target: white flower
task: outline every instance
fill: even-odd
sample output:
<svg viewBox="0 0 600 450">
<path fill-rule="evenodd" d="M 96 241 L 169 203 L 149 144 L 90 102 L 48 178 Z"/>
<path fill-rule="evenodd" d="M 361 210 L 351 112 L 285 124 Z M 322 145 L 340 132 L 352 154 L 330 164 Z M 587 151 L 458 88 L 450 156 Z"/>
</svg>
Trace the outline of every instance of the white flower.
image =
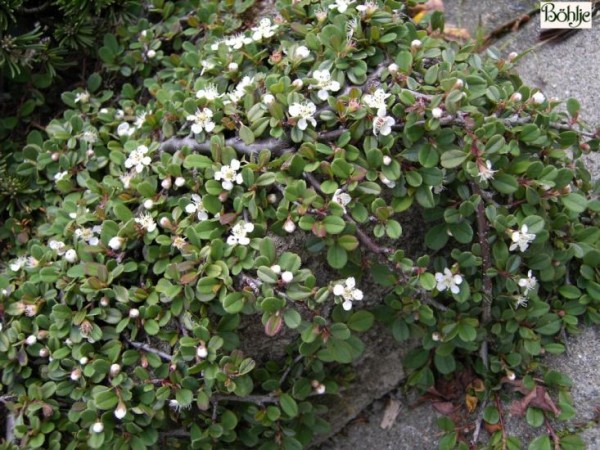
<svg viewBox="0 0 600 450">
<path fill-rule="evenodd" d="M 205 99 L 209 101 L 214 101 L 214 100 L 223 96 L 223 94 L 219 94 L 216 85 L 212 83 L 208 83 L 204 88 L 197 91 L 195 96 L 199 99 Z M 188 118 L 188 120 L 194 120 L 189 118 Z"/>
<path fill-rule="evenodd" d="M 114 414 L 117 419 L 123 419 L 126 415 L 127 414 L 127 410 L 126 406 L 123 402 L 119 402 L 119 403 L 114 411 Z"/>
<path fill-rule="evenodd" d="M 111 249 L 116 251 L 120 249 L 123 245 L 125 240 L 124 238 L 118 236 L 114 236 L 109 240 L 108 245 Z"/>
<path fill-rule="evenodd" d="M 151 157 L 146 155 L 149 151 L 148 147 L 144 145 L 140 145 L 133 151 L 129 155 L 125 162 L 125 167 L 129 169 L 134 168 L 137 173 L 141 173 L 145 167 L 150 165 L 152 161 Z"/>
<path fill-rule="evenodd" d="M 187 245 L 186 238 L 184 237 L 179 236 L 175 236 L 172 238 L 173 244 L 173 246 L 177 248 L 179 250 L 183 250 L 186 245 Z"/>
<path fill-rule="evenodd" d="M 233 189 L 234 183 L 241 184 L 243 181 L 242 175 L 236 172 L 240 169 L 240 162 L 236 159 L 231 161 L 230 165 L 223 165 L 217 173 L 216 171 L 214 176 L 216 181 L 222 181 L 222 188 L 229 191 Z"/>
<path fill-rule="evenodd" d="M 253 31 L 252 38 L 255 41 L 259 42 L 264 38 L 268 38 L 274 36 L 275 30 L 279 27 L 276 24 L 272 25 L 271 20 L 267 18 L 264 18 L 260 20 L 258 27 L 253 27 L 252 30 Z"/>
<path fill-rule="evenodd" d="M 181 187 L 185 185 L 185 178 L 183 177 L 176 177 L 174 183 L 176 187 Z"/>
<path fill-rule="evenodd" d="M 115 119 L 120 120 L 124 118 L 125 116 L 125 114 L 123 110 L 121 109 L 117 109 L 115 112 Z"/>
<path fill-rule="evenodd" d="M 200 74 L 201 76 L 206 72 L 204 71 L 209 71 L 213 69 L 215 66 L 215 65 L 212 61 L 204 60 L 201 62 L 202 69 Z"/>
<path fill-rule="evenodd" d="M 88 103 L 90 99 L 90 95 L 88 91 L 84 91 L 77 94 L 76 94 L 75 98 L 74 103 L 80 103 L 85 104 L 83 103 Z"/>
<path fill-rule="evenodd" d="M 281 268 L 280 266 L 276 264 L 277 265 L 272 265 L 270 268 L 274 273 L 279 274 L 281 273 Z"/>
<path fill-rule="evenodd" d="M 535 104 L 541 104 L 545 101 L 545 97 L 541 92 L 537 92 L 533 95 L 532 99 Z"/>
<path fill-rule="evenodd" d="M 143 203 L 143 207 L 148 210 L 152 209 L 154 205 L 154 201 L 151 199 L 145 199 Z"/>
<path fill-rule="evenodd" d="M 299 59 L 302 60 L 307 59 L 310 55 L 310 50 L 305 46 L 298 46 L 294 52 L 294 57 Z"/>
<path fill-rule="evenodd" d="M 31 345 L 35 345 L 33 344 L 37 343 L 37 337 L 34 335 L 30 335 L 25 339 L 25 343 L 30 346 Z"/>
<path fill-rule="evenodd" d="M 511 100 L 515 102 L 520 102 L 522 99 L 522 94 L 518 92 L 512 93 Z"/>
<path fill-rule="evenodd" d="M 388 66 L 388 71 L 393 75 L 398 72 L 399 68 L 399 67 L 397 64 L 393 63 Z"/>
<path fill-rule="evenodd" d="M 91 130 L 86 130 L 82 135 L 81 139 L 89 144 L 94 144 L 97 140 L 97 135 L 95 131 Z"/>
<path fill-rule="evenodd" d="M 418 49 L 422 47 L 422 42 L 420 40 L 416 39 L 411 42 L 411 48 L 416 49 Z"/>
<path fill-rule="evenodd" d="M 516 296 L 515 299 L 515 307 L 517 308 L 521 306 L 526 307 L 527 305 L 528 300 L 527 297 L 523 296 Z"/>
<path fill-rule="evenodd" d="M 149 59 L 153 59 L 156 55 L 156 51 L 152 49 L 151 49 L 147 51 L 146 55 Z"/>
<path fill-rule="evenodd" d="M 383 184 L 384 184 L 389 188 L 391 189 L 395 187 L 396 186 L 396 182 L 393 180 L 388 179 L 383 173 L 380 173 L 379 178 Z"/>
<path fill-rule="evenodd" d="M 265 94 L 262 99 L 262 101 L 265 105 L 269 105 L 272 104 L 275 99 L 275 97 L 271 94 Z"/>
<path fill-rule="evenodd" d="M 345 13 L 348 8 L 349 5 L 355 2 L 355 0 L 335 0 L 335 3 L 329 5 L 329 9 L 336 9 L 341 13 Z"/>
<path fill-rule="evenodd" d="M 317 19 L 319 23 L 324 22 L 327 17 L 327 12 L 321 8 L 317 8 L 314 12 Z"/>
<path fill-rule="evenodd" d="M 157 226 L 154 220 L 150 214 L 146 213 L 147 214 L 143 214 L 139 217 L 135 218 L 135 222 L 137 223 L 142 227 L 148 232 L 150 233 L 156 230 Z"/>
<path fill-rule="evenodd" d="M 93 226 L 92 229 L 84 227 L 75 230 L 74 235 L 86 241 L 89 245 L 96 246 L 99 242 L 99 238 L 95 235 L 101 233 L 101 226 Z"/>
<path fill-rule="evenodd" d="M 331 79 L 331 75 L 328 69 L 323 70 L 315 70 L 313 73 L 313 77 L 317 82 L 315 87 L 319 89 L 317 96 L 322 100 L 327 100 L 329 95 L 328 91 L 337 92 L 341 87 L 339 82 Z"/>
<path fill-rule="evenodd" d="M 386 136 L 390 134 L 393 128 L 391 127 L 395 125 L 395 120 L 390 116 L 384 115 L 386 114 L 380 115 L 378 111 L 378 115 L 373 119 L 373 133 L 376 137 L 379 132 L 382 136 Z"/>
<path fill-rule="evenodd" d="M 129 189 L 130 187 L 131 181 L 135 175 L 135 172 L 130 172 L 132 173 L 127 173 L 119 177 L 125 189 Z"/>
<path fill-rule="evenodd" d="M 206 132 L 210 132 L 214 129 L 215 125 L 213 121 L 212 122 L 213 113 L 210 109 L 206 108 L 201 109 L 203 110 L 198 109 L 194 115 L 188 115 L 186 120 L 194 122 L 191 128 L 194 133 L 198 134 L 205 130 Z"/>
<path fill-rule="evenodd" d="M 130 127 L 129 123 L 125 122 L 122 122 L 117 128 L 117 135 L 121 137 L 126 136 L 131 136 L 135 131 L 135 129 Z"/>
<path fill-rule="evenodd" d="M 377 11 L 378 7 L 378 6 L 375 2 L 371 1 L 367 1 L 364 5 L 360 5 L 356 6 L 356 9 L 362 14 L 367 16 L 371 16 L 373 13 Z"/>
<path fill-rule="evenodd" d="M 188 405 L 184 407 L 175 399 L 171 399 L 170 401 L 169 399 L 169 406 L 172 410 L 176 412 L 180 412 L 183 409 L 189 409 L 191 406 L 191 404 Z"/>
<path fill-rule="evenodd" d="M 77 368 L 73 369 L 70 375 L 70 379 L 73 381 L 76 381 L 80 379 L 82 374 L 82 372 L 80 368 Z"/>
<path fill-rule="evenodd" d="M 360 290 L 355 288 L 356 283 L 354 277 L 349 277 L 341 284 L 336 284 L 333 289 L 334 295 L 342 297 L 344 301 L 343 301 L 342 305 L 344 310 L 349 311 L 352 307 L 352 301 L 359 301 L 363 299 L 363 292 Z"/>
<path fill-rule="evenodd" d="M 225 101 L 224 103 L 232 102 L 237 104 L 246 93 L 246 88 L 252 85 L 254 81 L 254 77 L 245 76 L 238 84 L 233 92 L 230 92 L 228 95 L 229 101 Z"/>
<path fill-rule="evenodd" d="M 293 273 L 289 271 L 286 271 L 281 274 L 281 278 L 284 283 L 291 283 L 289 282 L 293 281 Z"/>
<path fill-rule="evenodd" d="M 522 225 L 520 231 L 512 231 L 511 236 L 512 243 L 509 248 L 510 251 L 516 250 L 518 247 L 521 252 L 526 251 L 530 243 L 535 239 L 536 235 L 534 234 L 528 233 L 528 229 L 527 225 Z"/>
<path fill-rule="evenodd" d="M 92 431 L 95 433 L 99 433 L 103 432 L 104 428 L 104 426 L 102 422 L 100 421 L 96 421 L 92 426 Z"/>
<path fill-rule="evenodd" d="M 191 203 L 186 205 L 185 210 L 188 214 L 197 214 L 198 220 L 203 221 L 208 219 L 208 215 L 203 203 L 201 196 L 196 194 L 192 194 Z"/>
<path fill-rule="evenodd" d="M 27 258 L 27 267 L 30 268 L 34 268 L 38 267 L 39 263 L 39 260 L 38 260 L 32 256 L 31 256 Z"/>
<path fill-rule="evenodd" d="M 485 164 L 481 163 L 478 163 L 478 167 L 479 173 L 478 175 L 481 182 L 490 180 L 494 178 L 494 174 L 498 171 L 492 169 L 492 165 L 491 161 L 487 160 L 486 160 Z"/>
<path fill-rule="evenodd" d="M 518 281 L 518 285 L 522 288 L 524 289 L 524 295 L 527 296 L 530 291 L 534 290 L 537 284 L 537 280 L 535 276 L 532 275 L 532 270 L 528 270 L 527 278 L 520 278 Z"/>
<path fill-rule="evenodd" d="M 57 182 L 63 180 L 68 174 L 67 170 L 62 172 L 59 172 L 54 175 L 54 180 Z"/>
<path fill-rule="evenodd" d="M 310 102 L 306 102 L 304 103 L 294 103 L 289 106 L 289 113 L 291 117 L 295 118 L 299 118 L 297 125 L 300 130 L 306 130 L 309 121 L 316 128 L 316 121 L 313 116 L 316 111 L 316 107 L 314 103 Z"/>
<path fill-rule="evenodd" d="M 442 117 L 443 112 L 441 108 L 437 107 L 436 107 L 431 110 L 432 117 L 439 119 L 441 117 Z"/>
<path fill-rule="evenodd" d="M 252 43 L 252 39 L 240 33 L 234 36 L 231 36 L 225 39 L 225 44 L 232 50 L 239 50 L 245 45 Z"/>
<path fill-rule="evenodd" d="M 448 268 L 444 268 L 444 273 L 437 272 L 435 275 L 435 279 L 437 282 L 437 289 L 441 292 L 448 289 L 454 294 L 458 294 L 460 290 L 459 286 L 463 281 L 462 275 L 457 274 L 453 274 Z"/>
<path fill-rule="evenodd" d="M 387 108 L 386 101 L 391 95 L 380 88 L 376 90 L 373 94 L 365 94 L 363 97 L 363 102 L 368 106 L 372 108 L 376 108 L 378 111 L 378 115 L 385 116 Z"/>
<path fill-rule="evenodd" d="M 240 221 L 232 228 L 232 233 L 227 239 L 227 244 L 232 246 L 239 245 L 237 244 L 246 246 L 250 243 L 250 239 L 246 235 L 254 230 L 254 224 L 248 222 Z"/>
<path fill-rule="evenodd" d="M 67 262 L 72 263 L 76 262 L 78 258 L 77 252 L 73 249 L 69 249 L 65 254 L 64 257 Z"/>
<path fill-rule="evenodd" d="M 137 114 L 136 120 L 134 124 L 136 128 L 141 128 L 143 125 L 146 119 L 147 114 L 148 113 L 144 112 L 138 115 Z"/>
<path fill-rule="evenodd" d="M 333 198 L 332 196 L 332 201 L 338 204 L 343 208 L 344 212 L 346 212 L 346 205 L 347 205 L 351 202 L 352 198 L 349 194 L 344 192 L 340 189 L 339 189 L 334 192 Z"/>
<path fill-rule="evenodd" d="M 64 242 L 55 240 L 50 240 L 48 244 L 48 245 L 52 250 L 56 251 L 58 255 L 62 255 L 66 252 L 65 248 L 66 246 Z"/>
</svg>

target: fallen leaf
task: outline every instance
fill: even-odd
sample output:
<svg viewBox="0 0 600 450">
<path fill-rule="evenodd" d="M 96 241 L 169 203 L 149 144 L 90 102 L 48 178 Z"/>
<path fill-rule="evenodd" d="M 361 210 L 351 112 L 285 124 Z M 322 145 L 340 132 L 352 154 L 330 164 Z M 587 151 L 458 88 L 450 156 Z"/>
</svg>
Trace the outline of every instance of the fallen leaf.
<svg viewBox="0 0 600 450">
<path fill-rule="evenodd" d="M 432 405 L 435 410 L 442 414 L 448 415 L 452 413 L 454 411 L 455 407 L 453 403 L 451 402 L 433 402 Z"/>
<path fill-rule="evenodd" d="M 381 419 L 380 427 L 385 430 L 389 429 L 393 426 L 400 411 L 400 402 L 395 399 L 390 398 L 388 402 L 384 411 L 382 421 Z"/>
<path fill-rule="evenodd" d="M 519 416 L 524 416 L 528 407 L 533 406 L 548 412 L 552 412 L 556 416 L 560 414 L 560 410 L 556 406 L 544 387 L 540 386 L 536 386 L 533 390 L 529 391 L 522 399 L 513 401 L 509 409 L 511 414 Z M 522 392 L 521 388 L 516 389 Z"/>
<path fill-rule="evenodd" d="M 478 398 L 475 396 L 466 393 L 465 398 L 465 403 L 468 411 L 471 413 L 476 409 L 478 402 Z"/>
<path fill-rule="evenodd" d="M 465 28 L 461 28 L 445 25 L 443 35 L 448 40 L 461 41 L 465 41 L 471 38 L 469 31 Z"/>
<path fill-rule="evenodd" d="M 502 429 L 502 427 L 500 423 L 492 424 L 489 423 L 484 421 L 483 424 L 487 432 L 491 434 Z"/>
</svg>

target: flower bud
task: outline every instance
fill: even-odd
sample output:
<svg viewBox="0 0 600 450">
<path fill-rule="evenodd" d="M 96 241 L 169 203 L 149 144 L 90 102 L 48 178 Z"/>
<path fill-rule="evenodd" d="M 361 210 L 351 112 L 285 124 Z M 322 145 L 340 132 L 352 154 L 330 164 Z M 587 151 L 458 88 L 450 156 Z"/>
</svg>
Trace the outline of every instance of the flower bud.
<svg viewBox="0 0 600 450">
<path fill-rule="evenodd" d="M 108 297 L 102 297 L 100 300 L 100 305 L 103 307 L 108 307 L 110 304 L 110 299 L 109 301 Z"/>
<path fill-rule="evenodd" d="M 433 332 L 431 337 L 433 341 L 437 342 L 441 341 L 441 336 L 439 332 Z"/>
<path fill-rule="evenodd" d="M 441 108 L 437 107 L 436 107 L 432 109 L 431 113 L 434 118 L 438 119 L 442 116 L 443 112 Z"/>
<path fill-rule="evenodd" d="M 28 345 L 34 345 L 37 341 L 37 337 L 34 335 L 30 335 L 26 338 L 25 343 Z"/>
<path fill-rule="evenodd" d="M 283 226 L 284 230 L 288 233 L 292 233 L 295 231 L 296 227 L 295 223 L 290 219 L 288 218 L 285 222 Z"/>
<path fill-rule="evenodd" d="M 73 249 L 69 249 L 65 254 L 64 257 L 67 262 L 72 263 L 76 262 L 78 258 L 77 252 Z"/>
<path fill-rule="evenodd" d="M 70 379 L 73 381 L 76 381 L 80 379 L 82 374 L 82 372 L 80 368 L 77 368 L 73 369 L 70 375 Z"/>
<path fill-rule="evenodd" d="M 518 57 L 518 53 L 516 52 L 511 52 L 510 54 L 509 52 L 508 59 L 509 61 L 513 61 L 514 60 Z"/>
<path fill-rule="evenodd" d="M 278 265 L 273 265 L 272 264 L 271 269 L 274 273 L 279 274 L 281 273 L 281 267 Z"/>
<path fill-rule="evenodd" d="M 303 81 L 300 79 L 296 79 L 292 82 L 292 86 L 298 89 L 301 89 L 303 86 Z"/>
<path fill-rule="evenodd" d="M 202 343 L 197 347 L 197 351 L 196 353 L 198 358 L 207 358 L 205 357 L 209 354 L 208 353 L 206 346 Z"/>
<path fill-rule="evenodd" d="M 411 42 L 411 49 L 418 49 L 422 47 L 422 42 L 420 40 L 416 39 Z"/>
<path fill-rule="evenodd" d="M 136 308 L 131 308 L 129 311 L 129 317 L 133 319 L 138 318 L 140 314 L 139 310 Z"/>
<path fill-rule="evenodd" d="M 110 375 L 113 377 L 117 376 L 120 372 L 121 370 L 121 366 L 118 364 L 115 363 L 111 365 L 109 371 Z"/>
<path fill-rule="evenodd" d="M 394 75 L 398 72 L 399 68 L 397 64 L 393 63 L 388 66 L 388 71 L 393 75 Z"/>
<path fill-rule="evenodd" d="M 59 160 L 60 154 L 58 152 L 54 152 L 53 154 L 52 152 L 51 158 L 53 161 L 57 161 Z"/>
<path fill-rule="evenodd" d="M 228 70 L 232 72 L 236 72 L 237 71 L 239 67 L 237 63 L 233 62 L 230 62 L 228 66 Z"/>
<path fill-rule="evenodd" d="M 143 207 L 148 210 L 152 209 L 154 205 L 154 203 L 152 199 L 146 199 L 143 203 Z"/>
<path fill-rule="evenodd" d="M 319 383 L 317 387 L 315 388 L 315 392 L 320 395 L 324 394 L 326 390 L 326 386 L 323 384 Z"/>
<path fill-rule="evenodd" d="M 104 426 L 102 422 L 100 421 L 96 421 L 92 426 L 92 431 L 95 433 L 99 433 L 103 432 L 104 428 Z"/>
<path fill-rule="evenodd" d="M 156 51 L 152 49 L 149 49 L 146 54 L 149 59 L 153 59 L 156 55 Z"/>
<path fill-rule="evenodd" d="M 454 85 L 454 88 L 459 89 L 463 88 L 464 86 L 464 81 L 461 79 L 457 79 L 457 80 Z"/>
<path fill-rule="evenodd" d="M 39 350 L 39 356 L 43 358 L 45 358 L 49 356 L 49 350 L 46 348 L 44 347 Z"/>
<path fill-rule="evenodd" d="M 171 223 L 168 217 L 161 217 L 159 220 L 159 222 L 160 226 L 164 228 L 172 226 L 171 225 Z"/>
<path fill-rule="evenodd" d="M 392 158 L 390 156 L 386 155 L 383 158 L 383 165 L 388 166 L 392 163 Z"/>
<path fill-rule="evenodd" d="M 120 401 L 114 411 L 114 414 L 117 419 L 122 419 L 125 417 L 127 413 L 127 409 L 125 404 L 121 401 Z"/>
<path fill-rule="evenodd" d="M 277 195 L 273 193 L 267 196 L 267 199 L 268 203 L 273 204 L 277 202 Z"/>
<path fill-rule="evenodd" d="M 522 99 L 522 95 L 518 92 L 516 92 L 512 94 L 511 99 L 514 102 L 520 102 Z"/>
<path fill-rule="evenodd" d="M 117 236 L 114 237 L 110 239 L 108 244 L 111 249 L 116 251 L 122 248 L 124 242 L 124 238 Z"/>
<path fill-rule="evenodd" d="M 94 157 L 95 155 L 95 154 L 94 150 L 90 148 L 86 152 L 87 157 L 90 158 Z"/>
<path fill-rule="evenodd" d="M 89 360 L 87 357 L 84 356 L 79 359 L 80 364 L 83 365 L 87 364 Z"/>
<path fill-rule="evenodd" d="M 310 55 L 310 50 L 305 46 L 299 46 L 295 51 L 294 56 L 299 59 L 305 59 L 309 57 Z"/>
<path fill-rule="evenodd" d="M 172 185 L 170 177 L 163 180 L 162 179 L 161 185 L 163 189 L 170 189 L 171 185 Z"/>
<path fill-rule="evenodd" d="M 541 92 L 537 92 L 533 95 L 532 99 L 535 104 L 541 104 L 545 101 L 545 97 Z"/>
<path fill-rule="evenodd" d="M 181 186 L 185 185 L 185 179 L 182 177 L 176 177 L 174 184 L 178 187 L 183 187 Z"/>
<path fill-rule="evenodd" d="M 271 94 L 265 94 L 262 100 L 265 105 L 269 105 L 272 104 L 275 99 L 275 97 Z"/>
<path fill-rule="evenodd" d="M 506 373 L 507 378 L 511 381 L 515 380 L 516 379 L 516 375 L 513 371 L 509 370 L 507 370 Z"/>
<path fill-rule="evenodd" d="M 293 278 L 293 273 L 289 271 L 286 271 L 281 274 L 281 278 L 283 282 L 287 284 L 288 283 L 292 282 L 294 277 Z"/>
</svg>

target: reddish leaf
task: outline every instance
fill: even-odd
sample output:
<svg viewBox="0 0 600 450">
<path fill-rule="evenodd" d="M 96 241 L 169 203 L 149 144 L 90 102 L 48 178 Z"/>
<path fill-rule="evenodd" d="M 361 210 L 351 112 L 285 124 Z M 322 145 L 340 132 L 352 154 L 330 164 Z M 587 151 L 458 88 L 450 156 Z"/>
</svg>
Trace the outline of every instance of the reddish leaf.
<svg viewBox="0 0 600 450">
<path fill-rule="evenodd" d="M 314 223 L 312 227 L 312 231 L 315 236 L 322 238 L 326 237 L 327 233 L 324 225 L 323 222 L 318 221 Z"/>
<path fill-rule="evenodd" d="M 283 319 L 280 315 L 276 314 L 270 317 L 265 324 L 265 333 L 269 336 L 274 336 L 279 333 L 282 327 L 283 323 Z"/>
<path fill-rule="evenodd" d="M 449 415 L 452 414 L 455 408 L 454 404 L 451 402 L 433 402 L 432 405 L 434 409 L 440 413 L 445 415 Z"/>
<path fill-rule="evenodd" d="M 237 217 L 237 213 L 226 213 L 219 216 L 219 222 L 223 225 L 229 224 L 235 221 Z"/>
</svg>

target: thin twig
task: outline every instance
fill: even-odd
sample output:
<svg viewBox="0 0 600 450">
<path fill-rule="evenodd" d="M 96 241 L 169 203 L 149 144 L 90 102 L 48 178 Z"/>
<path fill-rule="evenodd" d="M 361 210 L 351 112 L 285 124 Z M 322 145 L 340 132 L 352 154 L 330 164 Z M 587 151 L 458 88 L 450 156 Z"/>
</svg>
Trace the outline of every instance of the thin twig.
<svg viewBox="0 0 600 450">
<path fill-rule="evenodd" d="M 502 438 L 502 450 L 506 450 L 507 448 L 507 439 L 504 422 L 502 407 L 498 394 L 497 393 L 494 395 L 495 399 L 496 407 L 499 413 L 499 420 L 501 428 Z"/>
<path fill-rule="evenodd" d="M 259 405 L 279 402 L 279 398 L 275 396 L 269 395 L 254 395 L 240 396 L 221 394 L 213 394 L 210 400 L 217 401 L 227 401 L 243 403 L 253 403 Z"/>
<path fill-rule="evenodd" d="M 472 446 L 476 447 L 478 442 L 479 436 L 481 430 L 481 426 L 484 419 L 483 418 L 484 413 L 488 402 L 488 398 L 486 397 L 482 403 L 480 407 L 480 411 L 478 415 L 472 440 L 471 442 Z"/>
<path fill-rule="evenodd" d="M 172 361 L 173 356 L 169 354 L 154 348 L 147 344 L 139 342 L 133 341 L 127 339 L 126 341 L 133 347 L 137 349 L 143 350 L 149 353 L 152 353 L 158 356 L 167 361 Z"/>
<path fill-rule="evenodd" d="M 559 436 L 556 433 L 550 423 L 546 415 L 546 413 L 544 413 L 544 417 L 546 428 L 550 435 L 554 444 L 554 450 L 559 450 L 561 449 L 560 440 Z"/>
<path fill-rule="evenodd" d="M 279 386 L 283 385 L 292 368 L 294 364 L 296 364 L 301 361 L 304 357 L 305 356 L 300 354 L 293 360 L 292 364 L 289 365 L 284 372 L 279 381 Z"/>
</svg>

